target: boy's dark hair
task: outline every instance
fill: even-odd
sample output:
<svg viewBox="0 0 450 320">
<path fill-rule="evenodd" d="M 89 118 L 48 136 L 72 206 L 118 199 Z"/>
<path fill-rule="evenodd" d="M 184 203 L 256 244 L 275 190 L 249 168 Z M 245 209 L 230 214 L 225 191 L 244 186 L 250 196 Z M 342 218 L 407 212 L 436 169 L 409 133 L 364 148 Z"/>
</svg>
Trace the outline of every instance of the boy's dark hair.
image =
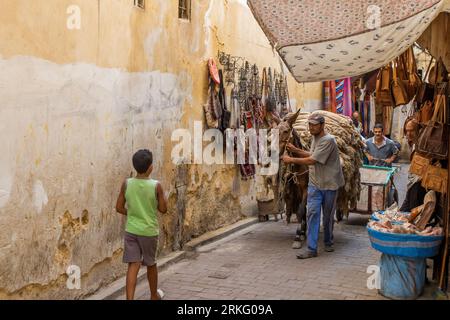
<svg viewBox="0 0 450 320">
<path fill-rule="evenodd" d="M 145 173 L 152 164 L 153 160 L 152 152 L 147 149 L 142 149 L 140 150 L 139 150 L 134 154 L 132 159 L 133 165 L 136 171 L 140 174 L 141 174 Z"/>
<path fill-rule="evenodd" d="M 382 130 L 383 131 L 384 131 L 384 127 L 381 123 L 377 123 L 376 125 L 375 123 L 374 129 L 377 128 Z"/>
</svg>

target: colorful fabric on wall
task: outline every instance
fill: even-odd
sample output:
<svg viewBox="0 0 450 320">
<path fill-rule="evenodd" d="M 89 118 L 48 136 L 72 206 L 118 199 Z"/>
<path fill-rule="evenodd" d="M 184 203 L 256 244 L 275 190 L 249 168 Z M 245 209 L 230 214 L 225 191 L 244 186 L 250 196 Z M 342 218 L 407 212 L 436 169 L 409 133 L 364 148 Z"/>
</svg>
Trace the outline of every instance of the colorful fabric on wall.
<svg viewBox="0 0 450 320">
<path fill-rule="evenodd" d="M 353 112 L 352 99 L 352 91 L 351 78 L 344 78 L 336 81 L 336 113 L 345 115 L 351 117 Z"/>
<path fill-rule="evenodd" d="M 345 113 L 344 112 L 344 90 L 345 80 L 343 79 L 341 80 L 336 80 L 336 113 L 341 114 Z"/>
<path fill-rule="evenodd" d="M 330 94 L 331 96 L 330 87 L 330 81 L 325 81 L 323 82 L 324 98 L 324 110 L 329 111 L 331 111 L 331 101 Z"/>
</svg>

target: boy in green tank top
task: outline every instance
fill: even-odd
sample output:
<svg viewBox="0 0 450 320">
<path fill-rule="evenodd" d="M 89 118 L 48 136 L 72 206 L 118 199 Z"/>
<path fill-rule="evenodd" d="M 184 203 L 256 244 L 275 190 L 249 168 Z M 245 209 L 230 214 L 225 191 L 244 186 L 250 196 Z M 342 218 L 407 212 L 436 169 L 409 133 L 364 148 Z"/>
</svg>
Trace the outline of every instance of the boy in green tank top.
<svg viewBox="0 0 450 320">
<path fill-rule="evenodd" d="M 149 178 L 153 168 L 152 163 L 153 159 L 152 154 L 149 150 L 143 149 L 138 151 L 134 154 L 132 159 L 133 165 L 137 173 L 136 177 L 127 179 L 123 182 L 116 206 L 116 210 L 127 217 L 125 230 L 123 263 L 128 263 L 128 270 L 126 280 L 126 294 L 127 300 L 133 300 L 135 292 L 137 277 L 141 264 L 147 267 L 147 274 L 152 300 L 160 300 L 163 296 L 163 291 L 157 288 L 158 282 L 158 275 L 156 261 L 156 255 L 158 244 L 159 226 L 158 221 L 157 212 L 167 213 L 167 204 L 161 184 L 157 181 Z"/>
</svg>

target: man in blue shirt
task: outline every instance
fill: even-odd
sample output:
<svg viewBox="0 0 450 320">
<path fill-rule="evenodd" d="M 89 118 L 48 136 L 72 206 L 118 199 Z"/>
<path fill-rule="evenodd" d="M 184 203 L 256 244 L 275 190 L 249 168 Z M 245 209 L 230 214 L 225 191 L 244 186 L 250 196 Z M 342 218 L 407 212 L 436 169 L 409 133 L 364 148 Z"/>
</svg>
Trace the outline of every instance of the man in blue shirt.
<svg viewBox="0 0 450 320">
<path fill-rule="evenodd" d="M 394 142 L 384 136 L 384 130 L 382 124 L 376 124 L 373 129 L 374 137 L 370 138 L 366 140 L 366 148 L 365 153 L 368 159 L 370 165 L 389 167 L 392 167 L 392 164 L 395 160 L 398 155 L 399 151 Z"/>
</svg>

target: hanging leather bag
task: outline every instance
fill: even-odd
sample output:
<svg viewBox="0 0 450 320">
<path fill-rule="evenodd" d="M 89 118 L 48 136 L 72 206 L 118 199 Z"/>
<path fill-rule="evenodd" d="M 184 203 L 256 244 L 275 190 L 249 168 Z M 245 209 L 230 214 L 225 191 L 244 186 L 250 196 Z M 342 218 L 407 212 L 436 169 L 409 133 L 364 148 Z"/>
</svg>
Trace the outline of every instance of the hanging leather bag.
<svg viewBox="0 0 450 320">
<path fill-rule="evenodd" d="M 421 85 L 416 96 L 416 100 L 419 105 L 424 103 L 427 101 L 433 101 L 435 90 L 435 86 L 432 84 L 428 82 L 428 78 L 433 60 L 433 58 L 431 59 L 424 77 L 424 80 Z"/>
<path fill-rule="evenodd" d="M 423 177 L 428 167 L 431 163 L 431 160 L 428 158 L 423 156 L 416 152 L 415 151 L 410 165 L 409 172 L 417 175 L 421 177 Z"/>
<path fill-rule="evenodd" d="M 426 170 L 421 183 L 422 187 L 428 190 L 433 190 L 437 192 L 443 193 L 447 193 L 448 175 L 448 170 L 441 167 L 440 162 L 436 165 L 429 165 Z"/>
<path fill-rule="evenodd" d="M 446 118 L 446 83 L 440 85 L 439 92 L 435 99 L 434 112 L 432 117 L 421 131 L 418 138 L 417 151 L 429 157 L 440 160 L 448 159 L 448 142 L 449 136 L 448 125 L 444 123 Z"/>
<path fill-rule="evenodd" d="M 424 124 L 428 123 L 428 121 L 432 119 L 434 109 L 433 107 L 433 103 L 430 101 L 425 101 L 425 102 L 422 106 L 419 111 L 419 119 L 418 119 L 420 123 Z"/>
<path fill-rule="evenodd" d="M 395 61 L 393 67 L 393 80 L 391 84 L 391 93 L 394 106 L 398 106 L 407 104 L 409 101 L 407 92 L 402 81 L 399 77 L 397 73 L 398 67 L 398 61 Z"/>
<path fill-rule="evenodd" d="M 385 91 L 389 92 L 390 90 L 390 84 L 392 80 L 392 69 L 390 64 L 388 64 L 381 69 L 381 91 Z"/>
<path fill-rule="evenodd" d="M 411 46 L 405 53 L 403 57 L 403 62 L 406 70 L 407 78 L 407 91 L 409 96 L 409 100 L 413 99 L 417 94 L 420 87 L 421 87 L 422 81 L 418 74 L 416 60 L 414 54 L 413 48 Z"/>
<path fill-rule="evenodd" d="M 444 82 L 448 82 L 448 72 L 443 61 L 441 57 L 440 57 L 435 65 L 431 68 L 429 76 L 430 78 L 429 82 L 433 85 L 437 85 L 439 83 Z"/>
<path fill-rule="evenodd" d="M 396 68 L 397 74 L 397 76 L 402 83 L 403 87 L 404 87 L 409 99 L 413 97 L 413 94 L 411 97 L 409 90 L 409 86 L 410 86 L 409 82 L 408 69 L 406 62 L 407 56 L 407 51 L 400 56 L 396 59 L 397 69 Z"/>
<path fill-rule="evenodd" d="M 381 68 L 378 73 L 377 75 L 376 86 L 376 96 L 375 94 L 376 101 L 379 105 L 383 106 L 388 105 L 392 105 L 392 100 L 389 87 L 390 76 L 390 72 L 391 68 L 387 66 Z"/>
</svg>

